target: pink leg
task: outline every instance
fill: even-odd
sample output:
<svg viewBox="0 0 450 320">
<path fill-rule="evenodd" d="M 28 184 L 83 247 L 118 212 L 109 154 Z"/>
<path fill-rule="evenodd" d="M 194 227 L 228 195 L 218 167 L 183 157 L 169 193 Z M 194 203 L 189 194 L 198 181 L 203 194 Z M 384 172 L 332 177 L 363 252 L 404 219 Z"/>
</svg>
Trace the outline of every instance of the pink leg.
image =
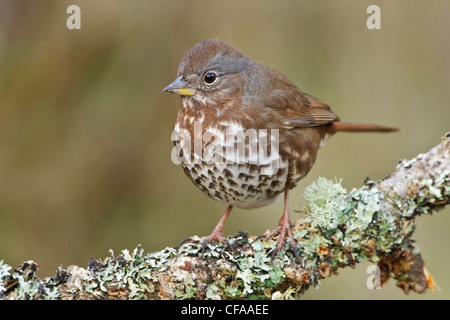
<svg viewBox="0 0 450 320">
<path fill-rule="evenodd" d="M 278 240 L 277 245 L 275 249 L 272 254 L 272 258 L 278 253 L 280 252 L 285 242 L 286 238 L 289 238 L 292 249 L 293 250 L 297 260 L 299 260 L 298 251 L 298 245 L 296 241 L 293 236 L 289 214 L 288 203 L 288 191 L 285 191 L 284 200 L 284 208 L 282 216 L 279 221 L 278 226 L 270 234 L 261 236 L 256 238 L 255 241 L 260 238 L 272 238 L 278 235 Z"/>
<path fill-rule="evenodd" d="M 233 207 L 230 204 L 222 216 L 220 220 L 211 234 L 204 239 L 204 242 L 224 242 L 225 238 L 223 234 L 223 228 L 228 217 Z"/>
<path fill-rule="evenodd" d="M 223 233 L 223 228 L 227 219 L 230 214 L 233 207 L 229 205 L 211 234 L 208 236 L 203 238 L 202 243 L 202 252 L 206 251 L 205 250 L 206 244 L 210 242 L 220 242 L 225 243 L 229 245 Z M 178 245 L 180 246 L 184 244 L 193 240 L 193 237 L 190 237 L 185 239 Z"/>
<path fill-rule="evenodd" d="M 276 251 L 279 252 L 282 248 L 286 237 L 290 238 L 291 245 L 296 252 L 297 247 L 297 243 L 295 241 L 293 237 L 291 226 L 291 223 L 289 215 L 288 202 L 288 191 L 285 191 L 284 202 L 284 208 L 282 216 L 279 221 L 279 222 L 278 226 L 276 230 L 277 230 L 279 234 L 279 238 L 277 244 Z"/>
</svg>

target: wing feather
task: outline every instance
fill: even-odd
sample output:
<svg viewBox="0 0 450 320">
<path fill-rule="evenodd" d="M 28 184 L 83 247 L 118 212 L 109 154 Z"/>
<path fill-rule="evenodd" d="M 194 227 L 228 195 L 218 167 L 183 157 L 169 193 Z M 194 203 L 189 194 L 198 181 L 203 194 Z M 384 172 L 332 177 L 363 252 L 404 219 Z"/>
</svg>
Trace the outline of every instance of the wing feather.
<svg viewBox="0 0 450 320">
<path fill-rule="evenodd" d="M 339 120 L 338 116 L 332 112 L 330 107 L 320 100 L 308 94 L 301 91 L 288 79 L 280 73 L 273 70 L 271 71 L 275 73 L 274 80 L 274 88 L 266 101 L 266 107 L 274 109 L 279 113 L 282 119 L 283 126 L 287 128 L 295 128 L 319 126 L 331 123 Z"/>
</svg>

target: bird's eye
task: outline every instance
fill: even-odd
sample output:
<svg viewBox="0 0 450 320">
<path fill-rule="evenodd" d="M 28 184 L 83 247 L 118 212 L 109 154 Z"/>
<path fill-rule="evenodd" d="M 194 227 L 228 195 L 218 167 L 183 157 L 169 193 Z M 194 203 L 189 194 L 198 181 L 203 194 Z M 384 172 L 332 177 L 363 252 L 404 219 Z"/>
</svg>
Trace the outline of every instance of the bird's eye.
<svg viewBox="0 0 450 320">
<path fill-rule="evenodd" d="M 217 74 L 214 72 L 208 72 L 204 75 L 204 79 L 203 77 L 205 83 L 211 85 L 209 84 L 213 84 L 217 79 Z"/>
</svg>

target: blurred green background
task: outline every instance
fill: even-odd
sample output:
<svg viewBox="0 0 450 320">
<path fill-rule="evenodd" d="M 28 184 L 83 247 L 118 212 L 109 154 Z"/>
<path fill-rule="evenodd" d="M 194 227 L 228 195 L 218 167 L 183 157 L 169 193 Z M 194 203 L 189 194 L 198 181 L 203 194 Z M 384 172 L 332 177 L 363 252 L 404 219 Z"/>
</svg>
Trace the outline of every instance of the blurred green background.
<svg viewBox="0 0 450 320">
<path fill-rule="evenodd" d="M 0 5 L 0 258 L 13 267 L 30 258 L 40 263 L 40 277 L 52 276 L 60 264 L 64 268 L 73 264 L 85 267 L 91 257 L 101 258 L 125 248 L 132 250 L 139 244 L 148 252 L 175 245 L 188 236 L 209 234 L 226 208 L 200 192 L 171 161 L 171 134 L 180 99 L 160 91 L 175 78 L 179 62 L 192 45 L 209 38 L 219 38 L 231 43 L 256 60 L 285 74 L 303 90 L 327 102 L 343 120 L 377 123 L 402 127 L 402 132 L 393 134 L 340 134 L 330 139 L 320 153 L 314 168 L 291 194 L 291 209 L 297 208 L 303 189 L 318 177 L 341 178 L 346 189 L 361 186 L 366 177 L 377 180 L 392 171 L 400 159 L 410 158 L 435 146 L 450 127 L 450 1 L 443 0 L 356 1 L 352 0 L 292 1 L 171 1 L 145 0 L 47 1 L 1 0 Z M 380 290 L 373 291 L 366 289 L 366 265 L 340 271 L 340 275 L 323 281 L 319 289 L 306 292 L 305 299 L 331 298 L 378 299 L 450 299 L 449 208 L 432 216 L 418 218 L 416 237 L 428 269 L 441 289 L 433 293 L 404 295 L 392 280 Z M 244 230 L 257 235 L 274 228 L 283 210 L 280 201 L 268 207 L 249 211 L 234 209 L 225 230 L 226 235 Z M 381 6 L 381 30 L 368 30 L 366 9 L 371 3 Z M 81 30 L 68 30 L 66 9 L 71 3 L 81 7 Z M 301 215 L 293 212 L 291 217 L 296 220 Z"/>
</svg>

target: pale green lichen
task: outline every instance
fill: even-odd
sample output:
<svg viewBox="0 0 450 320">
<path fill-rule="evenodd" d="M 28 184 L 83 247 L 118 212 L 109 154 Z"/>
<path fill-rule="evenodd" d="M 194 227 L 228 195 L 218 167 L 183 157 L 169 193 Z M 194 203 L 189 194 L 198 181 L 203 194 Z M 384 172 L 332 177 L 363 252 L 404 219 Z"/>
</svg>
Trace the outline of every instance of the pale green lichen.
<svg viewBox="0 0 450 320">
<path fill-rule="evenodd" d="M 29 260 L 21 264 L 18 269 L 14 269 L 0 261 L 0 298 L 5 298 L 7 293 L 12 292 L 8 298 L 10 299 L 21 300 L 32 299 L 37 296 L 41 299 L 45 299 L 50 300 L 58 298 L 60 294 L 56 287 L 58 281 L 55 281 L 55 278 L 48 278 L 47 283 L 43 284 L 33 280 L 35 271 L 37 270 L 37 265 L 33 260 Z M 14 290 L 10 289 L 14 288 Z"/>
<path fill-rule="evenodd" d="M 213 284 L 209 285 L 206 291 L 206 298 L 212 300 L 220 300 L 221 298 L 221 288 L 215 283 L 211 283 Z"/>
<path fill-rule="evenodd" d="M 10 274 L 9 272 L 12 268 L 8 265 L 4 263 L 4 260 L 0 260 L 0 297 L 5 293 L 6 289 L 6 288 L 4 285 L 4 280 L 6 280 L 6 278 L 10 276 Z"/>
<path fill-rule="evenodd" d="M 283 281 L 284 277 L 283 267 L 289 259 L 284 260 L 282 259 L 271 260 L 270 255 L 268 255 L 266 249 L 270 243 L 272 251 L 275 245 L 272 240 L 258 240 L 253 243 L 253 252 L 251 255 L 243 257 L 237 261 L 239 268 L 236 275 L 236 280 L 242 283 L 243 287 L 242 294 L 251 297 L 265 298 L 265 291 L 269 288 L 276 286 Z"/>
<path fill-rule="evenodd" d="M 288 289 L 283 292 L 277 291 L 272 294 L 271 299 L 272 300 L 295 300 L 295 296 L 298 291 L 298 288 L 289 287 Z"/>
<path fill-rule="evenodd" d="M 368 230 L 369 225 L 374 221 L 375 217 L 378 217 L 378 213 L 381 208 L 380 204 L 382 201 L 382 195 L 377 188 L 373 188 L 367 186 L 352 192 L 348 196 L 345 202 L 345 208 L 343 212 L 345 212 L 345 228 L 346 232 L 342 236 L 343 245 L 351 245 L 358 241 L 365 238 L 365 234 Z"/>
<path fill-rule="evenodd" d="M 304 196 L 307 202 L 305 209 L 307 215 L 310 219 L 313 226 L 319 226 L 325 230 L 334 229 L 342 222 L 343 218 L 342 214 L 343 196 L 346 192 L 345 188 L 343 188 L 340 181 L 334 181 L 321 177 L 320 177 L 305 189 Z"/>
</svg>

